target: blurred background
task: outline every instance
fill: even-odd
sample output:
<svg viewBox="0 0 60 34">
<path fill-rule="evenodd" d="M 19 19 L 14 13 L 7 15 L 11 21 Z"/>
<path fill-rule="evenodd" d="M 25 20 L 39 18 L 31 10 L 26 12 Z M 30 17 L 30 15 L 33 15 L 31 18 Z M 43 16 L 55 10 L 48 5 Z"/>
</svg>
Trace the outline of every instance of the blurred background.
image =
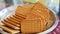
<svg viewBox="0 0 60 34">
<path fill-rule="evenodd" d="M 56 13 L 59 17 L 59 23 L 57 27 L 55 28 L 57 29 L 55 29 L 51 32 L 49 34 L 60 34 L 60 13 L 59 9 L 60 11 L 59 7 L 60 3 L 59 5 L 59 0 L 0 0 L 0 11 L 8 7 L 16 5 L 25 4 L 27 3 L 32 4 L 38 1 L 47 7 L 55 11 Z M 3 13 L 3 12 L 2 11 L 2 13 Z M 58 26 L 59 26 L 59 27 L 58 28 Z M 56 33 L 56 32 L 57 32 L 58 33 Z"/>
<path fill-rule="evenodd" d="M 0 10 L 2 10 L 4 8 L 14 5 L 18 5 L 28 3 L 34 3 L 38 1 L 43 4 L 49 8 L 53 9 L 57 14 L 59 11 L 59 0 L 0 0 Z"/>
</svg>

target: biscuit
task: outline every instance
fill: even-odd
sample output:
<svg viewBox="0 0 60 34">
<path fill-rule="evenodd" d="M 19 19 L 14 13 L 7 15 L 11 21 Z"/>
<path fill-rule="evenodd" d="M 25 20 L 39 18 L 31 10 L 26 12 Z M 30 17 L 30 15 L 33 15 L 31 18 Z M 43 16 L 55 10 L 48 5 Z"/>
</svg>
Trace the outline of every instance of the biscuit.
<svg viewBox="0 0 60 34">
<path fill-rule="evenodd" d="M 42 20 L 40 18 L 38 19 L 37 17 L 36 19 L 32 19 L 31 21 L 31 19 L 27 20 L 24 20 L 21 24 L 21 29 L 22 33 L 36 33 L 44 31 L 44 27 L 46 27 L 42 24 L 44 24 Z"/>
<path fill-rule="evenodd" d="M 15 30 L 14 30 L 5 26 L 1 25 L 0 24 L 0 28 L 1 28 L 6 31 L 10 33 L 15 33 L 13 34 L 18 33 L 21 31 Z"/>
<path fill-rule="evenodd" d="M 9 23 L 18 27 L 20 27 L 20 24 L 18 24 L 7 19 L 4 20 L 8 22 L 6 23 Z"/>
<path fill-rule="evenodd" d="M 2 23 L 11 28 L 16 29 L 20 29 L 20 28 L 13 25 L 9 23 L 5 20 L 0 22 L 2 22 Z"/>
<path fill-rule="evenodd" d="M 45 7 L 43 6 L 38 2 L 36 3 L 35 3 L 31 10 L 33 11 L 30 13 L 37 15 L 38 18 L 40 16 L 43 17 L 45 21 L 45 25 L 48 21 L 49 19 L 49 10 Z M 42 8 L 40 7 L 42 6 Z"/>
<path fill-rule="evenodd" d="M 30 9 L 31 9 L 33 5 L 31 4 L 27 4 L 23 6 L 18 6 L 16 10 L 17 15 L 18 14 L 27 15 L 28 14 Z"/>
<path fill-rule="evenodd" d="M 17 6 L 17 8 L 15 12 L 15 15 L 13 15 L 3 20 L 2 22 L 6 27 L 7 25 L 9 29 L 9 27 L 12 29 L 17 30 L 21 30 L 19 31 L 25 34 L 26 33 L 37 33 L 42 32 L 48 29 L 52 26 L 55 21 L 55 17 L 53 13 L 46 7 L 38 2 L 34 4 L 25 4 L 21 6 Z M 12 32 L 11 34 L 13 34 Z M 2 27 L 1 26 L 1 28 L 2 28 Z M 3 27 L 3 29 L 4 29 L 4 28 Z"/>
</svg>

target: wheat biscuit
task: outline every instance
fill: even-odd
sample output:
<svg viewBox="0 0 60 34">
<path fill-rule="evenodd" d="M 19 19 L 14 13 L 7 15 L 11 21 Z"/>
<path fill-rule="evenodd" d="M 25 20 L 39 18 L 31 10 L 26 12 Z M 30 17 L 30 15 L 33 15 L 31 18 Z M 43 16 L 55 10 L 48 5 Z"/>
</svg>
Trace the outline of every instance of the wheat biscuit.
<svg viewBox="0 0 60 34">
<path fill-rule="evenodd" d="M 20 27 L 20 25 L 11 21 L 7 19 L 5 19 L 6 22 L 18 27 Z"/>
<path fill-rule="evenodd" d="M 38 15 L 36 16 L 40 16 L 43 17 L 46 22 L 48 22 L 49 18 L 49 10 L 48 10 L 44 7 L 42 10 L 40 6 L 43 6 L 39 4 L 41 3 L 35 3 L 32 9 L 32 13 Z M 44 8 L 45 8 L 45 9 L 44 10 Z M 46 23 L 45 22 L 45 24 L 46 24 Z"/>
<path fill-rule="evenodd" d="M 1 22 L 7 26 L 12 28 L 15 29 L 20 29 L 20 28 L 15 26 L 11 24 L 6 22 L 6 20 L 2 21 Z"/>
<path fill-rule="evenodd" d="M 17 21 L 9 18 L 6 18 L 9 20 L 15 23 L 19 24 L 21 23 Z"/>
<path fill-rule="evenodd" d="M 9 28 L 4 25 L 5 26 L 1 25 L 0 24 L 0 28 L 1 28 L 6 31 L 10 33 L 15 33 L 13 34 L 18 33 L 20 32 L 20 31 Z"/>
<path fill-rule="evenodd" d="M 39 26 L 37 22 L 39 21 L 30 20 L 32 21 L 25 21 L 22 23 L 21 24 L 21 29 L 22 33 L 35 33 L 40 32 L 40 23 Z"/>
<path fill-rule="evenodd" d="M 45 25 L 44 27 L 43 19 L 42 21 L 40 17 L 39 20 L 37 17 L 36 19 L 32 18 L 34 19 L 24 20 L 21 24 L 21 29 L 22 33 L 36 33 L 44 31 Z"/>
<path fill-rule="evenodd" d="M 16 10 L 17 15 L 18 14 L 27 15 L 28 12 L 29 14 L 29 11 L 32 7 L 34 5 L 30 4 L 27 4 L 23 6 L 18 6 Z"/>
</svg>

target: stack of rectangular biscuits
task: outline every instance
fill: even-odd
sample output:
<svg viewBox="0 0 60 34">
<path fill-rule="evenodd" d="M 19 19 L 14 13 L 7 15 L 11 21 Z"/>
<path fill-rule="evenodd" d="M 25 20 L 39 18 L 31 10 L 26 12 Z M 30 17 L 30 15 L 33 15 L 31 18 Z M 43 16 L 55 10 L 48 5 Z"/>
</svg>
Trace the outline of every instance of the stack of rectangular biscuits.
<svg viewBox="0 0 60 34">
<path fill-rule="evenodd" d="M 46 25 L 49 19 L 49 10 L 44 6 L 38 2 L 34 4 L 32 8 L 31 8 L 29 13 L 28 14 L 26 19 L 27 21 L 24 20 L 21 24 L 21 29 L 22 33 L 37 33 L 42 32 L 46 30 Z M 36 18 L 36 19 L 35 20 L 35 18 Z M 30 19 L 30 20 L 29 21 L 29 19 Z M 34 20 L 33 21 L 33 19 L 34 19 Z"/>
<path fill-rule="evenodd" d="M 1 21 L 4 25 L 5 26 L 1 25 L 0 26 L 1 28 L 10 33 L 13 34 L 21 32 L 22 33 L 37 33 L 45 31 L 47 28 L 47 26 L 46 26 L 50 18 L 49 13 L 50 10 L 43 5 L 39 3 L 41 2 L 37 2 L 34 4 L 25 4 L 21 6 L 18 6 L 16 10 L 15 15 L 13 15 L 7 18 L 2 21 Z M 50 27 L 49 25 L 50 28 L 51 24 L 54 24 L 52 23 L 50 24 L 49 22 Z"/>
<path fill-rule="evenodd" d="M 8 32 L 12 34 L 15 34 L 20 32 L 21 28 L 20 26 L 22 25 L 20 24 L 23 19 L 26 19 L 24 17 L 20 17 L 23 15 L 20 16 L 14 15 L 12 16 L 7 18 L 2 21 L 1 22 L 5 25 L 0 25 L 1 28 Z"/>
</svg>

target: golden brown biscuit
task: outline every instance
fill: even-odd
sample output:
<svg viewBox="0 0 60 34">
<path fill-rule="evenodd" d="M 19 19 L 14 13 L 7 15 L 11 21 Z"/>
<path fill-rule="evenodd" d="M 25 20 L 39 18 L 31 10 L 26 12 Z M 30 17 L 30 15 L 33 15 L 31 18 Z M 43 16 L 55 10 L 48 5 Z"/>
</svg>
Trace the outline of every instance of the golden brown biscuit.
<svg viewBox="0 0 60 34">
<path fill-rule="evenodd" d="M 15 33 L 13 34 L 18 33 L 21 31 L 15 30 L 14 30 L 5 26 L 1 25 L 0 24 L 0 28 L 1 28 L 6 31 L 10 33 Z"/>
<path fill-rule="evenodd" d="M 8 20 L 18 24 L 19 24 L 21 23 L 17 21 L 9 18 L 7 18 Z"/>
<path fill-rule="evenodd" d="M 18 6 L 16 10 L 17 15 L 18 14 L 27 15 L 28 14 L 30 9 L 31 9 L 33 5 L 31 4 L 27 4 L 23 6 Z"/>
<path fill-rule="evenodd" d="M 13 25 L 9 23 L 5 20 L 0 22 L 4 23 L 3 24 L 14 29 L 20 29 L 20 28 Z"/>
<path fill-rule="evenodd" d="M 23 19 L 25 19 L 26 16 L 21 14 L 16 14 L 14 15 Z"/>
<path fill-rule="evenodd" d="M 24 20 L 21 24 L 21 29 L 22 33 L 36 33 L 44 31 L 45 25 L 44 27 L 44 23 L 41 19 L 40 17 L 39 19 L 37 18 L 35 19 L 30 20 L 32 19 L 29 20 Z"/>
<path fill-rule="evenodd" d="M 18 24 L 7 19 L 5 19 L 6 22 L 16 26 L 19 27 L 20 27 L 20 24 Z M 10 17 L 10 19 L 11 19 L 11 18 Z"/>
<path fill-rule="evenodd" d="M 33 11 L 30 13 L 37 15 L 38 18 L 40 16 L 43 17 L 45 21 L 45 25 L 48 21 L 49 19 L 49 11 L 46 7 L 42 5 L 38 2 L 36 3 L 35 3 L 31 10 Z M 42 6 L 42 7 L 41 8 L 41 6 Z"/>
<path fill-rule="evenodd" d="M 21 31 L 22 31 L 22 33 L 37 33 L 37 32 L 40 32 L 40 24 L 39 23 L 37 23 L 38 21 L 31 20 L 31 21 L 24 21 L 23 23 L 21 23 Z M 39 21 L 39 22 L 41 22 Z M 39 25 L 38 25 L 39 24 Z"/>
<path fill-rule="evenodd" d="M 22 14 L 22 16 L 18 15 L 14 15 L 12 16 L 20 20 L 26 19 L 25 18 L 25 16 L 24 18 Z"/>
<path fill-rule="evenodd" d="M 21 22 L 21 19 L 17 19 L 16 17 L 12 16 L 8 18 L 15 20 L 17 20 L 15 21 Z"/>
<path fill-rule="evenodd" d="M 21 31 L 22 33 L 39 33 L 39 32 L 42 32 L 45 31 L 46 29 L 49 29 L 49 27 L 51 27 L 53 25 L 53 23 L 55 21 L 55 17 L 53 17 L 54 15 L 49 11 L 50 10 L 43 5 L 38 2 L 33 5 L 33 4 L 25 4 L 25 5 L 19 6 L 17 7 L 15 15 L 12 16 L 12 17 L 10 17 L 2 21 L 4 23 L 4 25 L 7 25 L 9 27 L 13 28 L 13 29 L 17 29 L 20 30 L 21 27 Z M 12 32 L 11 34 L 13 34 Z M 51 17 L 52 16 L 52 18 Z M 8 22 L 10 22 L 8 23 Z M 19 26 L 21 26 L 19 27 Z M 53 19 L 52 19 L 53 18 Z M 49 22 L 49 23 L 48 22 Z"/>
</svg>

